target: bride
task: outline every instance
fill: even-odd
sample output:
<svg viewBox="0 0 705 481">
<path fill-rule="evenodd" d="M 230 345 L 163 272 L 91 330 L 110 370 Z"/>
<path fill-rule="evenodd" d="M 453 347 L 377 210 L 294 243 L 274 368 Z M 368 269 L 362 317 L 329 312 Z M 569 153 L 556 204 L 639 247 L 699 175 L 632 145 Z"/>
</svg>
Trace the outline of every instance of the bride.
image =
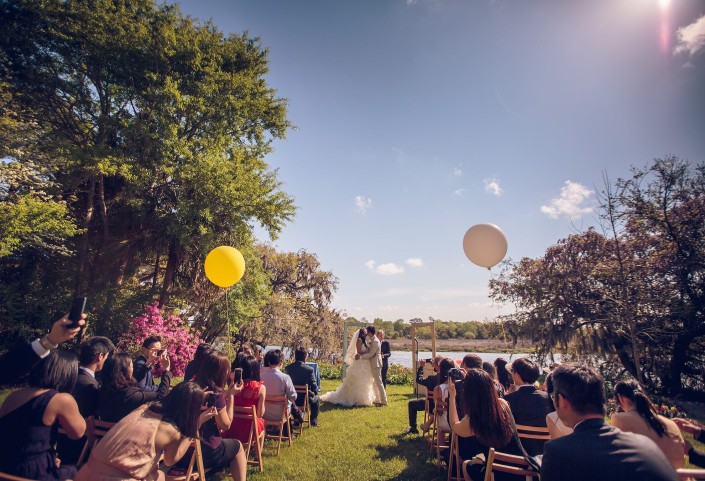
<svg viewBox="0 0 705 481">
<path fill-rule="evenodd" d="M 365 359 L 359 360 L 355 360 L 355 354 L 363 354 L 369 351 L 366 340 L 366 329 L 362 328 L 354 334 L 344 358 L 344 362 L 348 366 L 346 370 L 343 382 L 335 391 L 326 393 L 320 397 L 322 401 L 345 406 L 371 406 L 375 398 L 371 368 L 369 361 Z"/>
</svg>

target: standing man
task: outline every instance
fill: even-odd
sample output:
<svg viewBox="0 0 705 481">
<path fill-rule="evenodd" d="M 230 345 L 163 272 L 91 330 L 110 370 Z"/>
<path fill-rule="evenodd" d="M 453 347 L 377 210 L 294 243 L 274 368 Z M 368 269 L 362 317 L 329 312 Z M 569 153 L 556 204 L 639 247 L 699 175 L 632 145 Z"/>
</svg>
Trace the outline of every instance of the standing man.
<svg viewBox="0 0 705 481">
<path fill-rule="evenodd" d="M 381 347 L 380 342 L 375 333 L 375 328 L 372 326 L 368 326 L 366 335 L 367 339 L 370 344 L 369 351 L 366 353 L 361 355 L 357 354 L 354 359 L 365 359 L 369 360 L 371 368 L 373 380 L 373 386 L 376 394 L 376 398 L 374 402 L 375 406 L 383 406 L 387 404 L 386 390 L 382 382 L 382 376 L 381 372 L 382 368 L 382 359 L 380 349 Z"/>
<path fill-rule="evenodd" d="M 159 387 L 154 384 L 152 371 L 153 363 L 166 353 L 162 349 L 161 336 L 154 335 L 148 337 L 143 341 L 141 353 L 133 362 L 133 377 L 145 391 L 157 391 Z"/>
<path fill-rule="evenodd" d="M 381 345 L 382 367 L 381 375 L 383 384 L 386 390 L 387 380 L 388 363 L 388 359 L 391 355 L 391 352 L 389 342 L 384 340 L 385 332 L 381 329 L 377 332 L 377 336 L 379 340 Z"/>
<path fill-rule="evenodd" d="M 305 364 L 307 357 L 307 351 L 302 348 L 297 348 L 295 352 L 295 362 L 287 366 L 285 370 L 290 377 L 295 386 L 299 386 L 308 385 L 308 391 L 309 405 L 311 412 L 311 427 L 318 427 L 318 415 L 320 407 L 320 399 L 318 395 L 318 389 L 313 368 Z M 298 394 L 296 405 L 300 407 L 304 406 L 303 394 Z"/>
</svg>

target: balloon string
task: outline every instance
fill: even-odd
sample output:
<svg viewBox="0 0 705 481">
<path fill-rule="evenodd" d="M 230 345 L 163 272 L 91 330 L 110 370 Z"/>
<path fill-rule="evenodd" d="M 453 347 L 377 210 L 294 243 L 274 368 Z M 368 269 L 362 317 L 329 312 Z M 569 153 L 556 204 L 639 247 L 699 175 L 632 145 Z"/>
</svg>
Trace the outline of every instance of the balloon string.
<svg viewBox="0 0 705 481">
<path fill-rule="evenodd" d="M 228 293 L 229 289 L 227 287 L 225 293 L 226 312 L 227 334 L 227 338 L 228 352 L 232 357 L 233 351 L 233 347 L 232 343 L 231 330 L 229 315 L 229 310 Z"/>
</svg>

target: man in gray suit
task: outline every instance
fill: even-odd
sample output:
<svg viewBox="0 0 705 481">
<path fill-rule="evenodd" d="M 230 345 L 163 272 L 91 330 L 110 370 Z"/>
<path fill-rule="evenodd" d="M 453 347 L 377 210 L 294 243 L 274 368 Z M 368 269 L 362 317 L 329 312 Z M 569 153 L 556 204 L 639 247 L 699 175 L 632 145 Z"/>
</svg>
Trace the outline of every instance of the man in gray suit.
<svg viewBox="0 0 705 481">
<path fill-rule="evenodd" d="M 544 447 L 541 469 L 541 481 L 624 481 L 628 480 L 651 481 L 678 481 L 678 476 L 658 446 L 646 436 L 622 431 L 605 423 L 604 416 L 604 380 L 598 371 L 590 366 L 579 364 L 564 364 L 554 370 L 552 376 L 554 390 L 552 397 L 558 416 L 565 425 L 574 429 L 573 433 L 547 442 Z"/>
<path fill-rule="evenodd" d="M 368 352 L 362 355 L 356 354 L 355 359 L 368 359 L 370 363 L 373 378 L 374 388 L 376 394 L 376 398 L 374 404 L 378 406 L 382 406 L 387 404 L 387 398 L 381 374 L 383 364 L 381 354 L 381 345 L 380 341 L 375 334 L 375 328 L 372 326 L 368 326 L 366 336 L 370 347 Z"/>
</svg>

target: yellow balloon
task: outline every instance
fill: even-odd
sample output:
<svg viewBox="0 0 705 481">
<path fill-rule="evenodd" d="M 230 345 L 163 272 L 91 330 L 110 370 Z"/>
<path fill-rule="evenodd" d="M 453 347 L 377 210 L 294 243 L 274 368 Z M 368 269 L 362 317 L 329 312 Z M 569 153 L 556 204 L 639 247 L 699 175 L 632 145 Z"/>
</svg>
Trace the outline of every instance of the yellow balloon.
<svg viewBox="0 0 705 481">
<path fill-rule="evenodd" d="M 208 279 L 214 284 L 220 287 L 226 288 L 231 286 L 238 282 L 244 274 L 245 270 L 245 262 L 241 253 L 235 248 L 228 246 L 219 246 L 211 251 L 207 256 L 204 263 L 205 273 Z"/>
</svg>

